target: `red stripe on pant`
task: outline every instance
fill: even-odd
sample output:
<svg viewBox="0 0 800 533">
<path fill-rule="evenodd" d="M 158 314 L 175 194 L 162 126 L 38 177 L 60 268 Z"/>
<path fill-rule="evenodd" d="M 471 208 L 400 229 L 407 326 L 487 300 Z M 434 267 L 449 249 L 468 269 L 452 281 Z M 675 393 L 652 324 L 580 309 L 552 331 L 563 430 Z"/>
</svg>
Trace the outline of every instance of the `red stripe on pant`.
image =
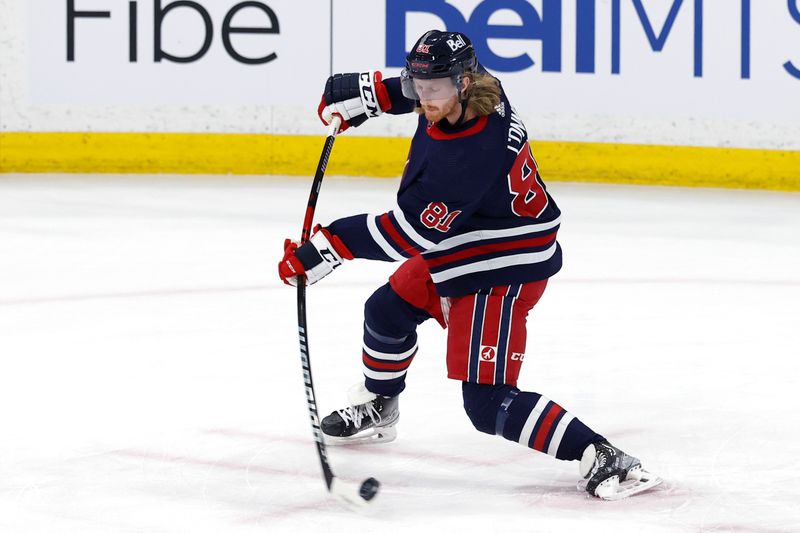
<svg viewBox="0 0 800 533">
<path fill-rule="evenodd" d="M 458 299 L 459 304 L 455 309 L 451 308 L 448 329 L 447 365 L 448 375 L 452 379 L 467 380 L 471 351 L 471 346 L 474 310 L 476 303 L 475 295 L 467 295 Z"/>
<path fill-rule="evenodd" d="M 483 318 L 483 328 L 480 343 L 481 346 L 487 348 L 479 348 L 481 353 L 472 355 L 479 357 L 478 376 L 478 383 L 490 384 L 494 384 L 495 380 L 495 370 L 498 353 L 498 341 L 500 325 L 502 317 L 502 298 L 496 297 L 504 295 L 507 291 L 508 287 L 497 287 L 491 290 L 491 297 L 487 298 L 486 309 Z"/>
</svg>

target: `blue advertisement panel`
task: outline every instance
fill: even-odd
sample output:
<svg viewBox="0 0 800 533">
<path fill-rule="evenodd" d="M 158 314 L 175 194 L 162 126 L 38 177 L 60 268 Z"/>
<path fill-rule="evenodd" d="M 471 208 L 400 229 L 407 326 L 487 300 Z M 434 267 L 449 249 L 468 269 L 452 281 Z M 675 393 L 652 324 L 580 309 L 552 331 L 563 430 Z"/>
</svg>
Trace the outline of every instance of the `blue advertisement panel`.
<svg viewBox="0 0 800 533">
<path fill-rule="evenodd" d="M 464 31 L 471 39 L 481 63 L 501 78 L 519 107 L 546 112 L 575 112 L 671 115 L 788 120 L 800 121 L 800 0 L 514 0 L 386 0 L 379 9 L 370 1 L 337 0 L 334 16 L 334 63 L 338 68 L 381 67 L 395 74 L 402 68 L 406 52 L 421 33 L 431 28 Z M 370 13 L 371 23 L 349 33 L 346 28 L 353 19 L 343 13 Z"/>
</svg>

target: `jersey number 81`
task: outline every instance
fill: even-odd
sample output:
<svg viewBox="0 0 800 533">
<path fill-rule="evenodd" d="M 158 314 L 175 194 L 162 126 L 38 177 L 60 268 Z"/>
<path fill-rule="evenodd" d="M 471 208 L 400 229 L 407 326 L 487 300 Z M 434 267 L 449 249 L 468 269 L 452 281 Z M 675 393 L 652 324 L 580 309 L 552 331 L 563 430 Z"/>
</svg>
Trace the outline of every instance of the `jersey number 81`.
<svg viewBox="0 0 800 533">
<path fill-rule="evenodd" d="M 442 202 L 430 202 L 420 216 L 420 220 L 423 225 L 430 229 L 434 229 L 445 233 L 449 230 L 453 220 L 462 212 L 459 210 L 449 211 L 448 206 Z"/>
</svg>

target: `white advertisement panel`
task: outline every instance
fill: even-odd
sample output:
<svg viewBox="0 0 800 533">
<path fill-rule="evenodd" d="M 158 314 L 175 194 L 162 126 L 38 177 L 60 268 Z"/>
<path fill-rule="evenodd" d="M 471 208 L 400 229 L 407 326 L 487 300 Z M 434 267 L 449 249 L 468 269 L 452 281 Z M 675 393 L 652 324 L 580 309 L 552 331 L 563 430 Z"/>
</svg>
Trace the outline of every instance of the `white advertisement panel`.
<svg viewBox="0 0 800 533">
<path fill-rule="evenodd" d="M 389 75 L 398 75 L 406 53 L 419 35 L 431 28 L 463 31 L 471 38 L 481 62 L 501 80 L 532 134 L 540 139 L 800 149 L 800 0 L 145 0 L 0 0 L 0 31 L 4 36 L 4 54 L 0 56 L 0 125 L 3 130 L 77 131 L 90 130 L 259 132 L 320 134 L 315 109 L 328 73 L 380 69 Z M 409 120 L 372 120 L 350 135 L 408 135 Z"/>
<path fill-rule="evenodd" d="M 319 77 L 329 70 L 329 6 L 327 2 L 319 2 L 323 10 L 309 14 L 308 3 L 289 0 L 248 1 L 234 0 L 27 0 L 30 47 L 31 100 L 35 103 L 133 105 L 202 105 L 291 104 L 320 98 Z"/>
</svg>

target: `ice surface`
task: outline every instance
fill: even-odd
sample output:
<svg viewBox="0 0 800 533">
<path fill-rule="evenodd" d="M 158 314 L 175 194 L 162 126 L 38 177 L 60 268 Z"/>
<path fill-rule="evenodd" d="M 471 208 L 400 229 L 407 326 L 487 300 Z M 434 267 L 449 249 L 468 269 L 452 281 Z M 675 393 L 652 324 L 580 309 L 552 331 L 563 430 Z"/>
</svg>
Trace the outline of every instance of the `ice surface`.
<svg viewBox="0 0 800 533">
<path fill-rule="evenodd" d="M 330 499 L 324 490 L 306 411 L 296 331 L 295 292 L 279 283 L 275 272 L 284 237 L 298 235 L 311 180 L 296 178 L 0 175 L 0 532 L 92 532 L 405 531 L 800 531 L 800 404 L 796 390 L 800 365 L 800 194 L 554 183 L 549 186 L 565 214 L 560 236 L 566 263 L 530 317 L 528 350 L 519 385 L 554 399 L 666 480 L 658 489 L 623 502 L 600 502 L 576 491 L 577 467 L 474 430 L 461 408 L 460 386 L 445 378 L 444 332 L 432 322 L 420 327 L 420 348 L 402 398 L 398 441 L 381 446 L 329 449 L 334 472 L 352 482 L 374 475 L 383 485 L 371 515 L 353 514 Z M 309 290 L 310 350 L 321 412 L 345 406 L 347 388 L 359 380 L 362 303 L 396 266 L 356 260 Z M 397 180 L 325 178 L 316 220 L 391 208 Z"/>
</svg>

